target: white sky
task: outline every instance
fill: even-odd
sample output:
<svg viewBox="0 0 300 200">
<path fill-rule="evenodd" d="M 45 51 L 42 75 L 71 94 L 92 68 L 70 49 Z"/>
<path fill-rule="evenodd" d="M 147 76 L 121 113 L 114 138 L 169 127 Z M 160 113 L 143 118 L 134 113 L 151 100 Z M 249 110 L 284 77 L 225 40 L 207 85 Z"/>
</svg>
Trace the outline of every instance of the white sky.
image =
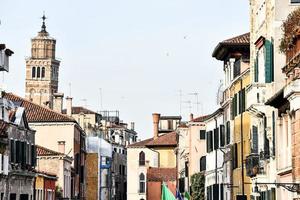
<svg viewBox="0 0 300 200">
<path fill-rule="evenodd" d="M 249 31 L 249 2 L 245 0 L 211 0 L 207 1 L 197 0 L 65 0 L 10 0 L 0 2 L 0 43 L 4 43 L 15 52 L 10 61 L 10 72 L 4 75 L 4 82 L 7 86 L 8 91 L 24 96 L 25 77 L 25 57 L 30 55 L 30 39 L 35 36 L 40 29 L 42 14 L 44 10 L 48 18 L 46 22 L 48 33 L 57 39 L 57 57 L 61 59 L 59 90 L 69 96 L 69 82 L 72 86 L 72 95 L 74 99 L 74 105 L 86 105 L 82 99 L 87 99 L 88 109 L 100 110 L 100 92 L 98 88 L 102 88 L 103 110 L 120 110 L 121 118 L 126 122 L 136 121 L 136 128 L 141 138 L 152 137 L 152 113 L 157 112 L 167 115 L 179 115 L 179 89 L 183 94 L 183 101 L 192 101 L 192 111 L 196 116 L 200 114 L 207 114 L 216 110 L 216 95 L 218 86 L 222 77 L 222 63 L 211 57 L 213 49 L 220 41 Z M 199 93 L 199 101 L 204 107 L 197 113 L 195 97 L 187 94 L 195 92 Z M 188 104 L 183 104 L 182 114 L 186 121 L 189 111 Z"/>
</svg>

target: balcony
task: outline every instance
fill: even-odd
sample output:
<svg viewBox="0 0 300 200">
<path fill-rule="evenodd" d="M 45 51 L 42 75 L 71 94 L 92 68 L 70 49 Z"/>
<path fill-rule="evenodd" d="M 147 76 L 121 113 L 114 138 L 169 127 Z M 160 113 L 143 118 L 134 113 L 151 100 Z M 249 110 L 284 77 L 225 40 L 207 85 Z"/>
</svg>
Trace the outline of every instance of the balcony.
<svg viewBox="0 0 300 200">
<path fill-rule="evenodd" d="M 251 178 L 256 176 L 260 171 L 260 163 L 259 165 L 260 159 L 260 155 L 256 154 L 250 154 L 250 155 L 246 157 L 246 175 Z"/>
</svg>

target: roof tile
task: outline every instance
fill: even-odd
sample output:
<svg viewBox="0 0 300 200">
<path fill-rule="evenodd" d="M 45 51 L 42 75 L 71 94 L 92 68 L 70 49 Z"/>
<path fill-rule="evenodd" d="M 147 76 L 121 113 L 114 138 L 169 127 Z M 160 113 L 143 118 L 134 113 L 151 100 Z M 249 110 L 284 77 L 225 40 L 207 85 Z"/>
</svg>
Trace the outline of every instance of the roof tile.
<svg viewBox="0 0 300 200">
<path fill-rule="evenodd" d="M 5 93 L 3 97 L 14 102 L 19 102 L 20 106 L 25 108 L 25 111 L 28 122 L 77 122 L 72 118 L 63 114 L 57 112 L 48 108 L 41 106 L 23 98 L 18 96 L 11 93 Z"/>
<path fill-rule="evenodd" d="M 149 167 L 147 170 L 147 181 L 164 181 L 162 182 L 175 181 L 176 179 L 176 172 L 177 174 L 176 168 L 157 168 Z"/>
</svg>

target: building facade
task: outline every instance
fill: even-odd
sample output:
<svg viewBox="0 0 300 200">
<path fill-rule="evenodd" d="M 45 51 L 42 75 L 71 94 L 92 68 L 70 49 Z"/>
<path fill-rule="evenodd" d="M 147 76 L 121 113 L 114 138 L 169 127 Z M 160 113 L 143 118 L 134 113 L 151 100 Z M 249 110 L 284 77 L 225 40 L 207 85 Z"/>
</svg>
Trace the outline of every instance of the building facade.
<svg viewBox="0 0 300 200">
<path fill-rule="evenodd" d="M 162 182 L 166 183 L 175 196 L 177 184 L 176 185 L 177 173 L 177 160 L 176 156 L 177 142 L 177 134 L 171 126 L 168 126 L 167 133 L 165 128 L 160 129 L 160 114 L 155 113 L 153 115 L 154 137 L 129 145 L 127 149 L 127 155 L 129 159 L 127 161 L 127 176 L 130 177 L 127 181 L 128 182 L 127 193 L 127 199 L 134 200 L 142 200 L 140 199 L 155 200 L 161 198 L 161 186 Z M 175 123 L 179 119 L 171 117 L 167 117 Z M 162 120 L 167 120 L 164 116 Z"/>
</svg>

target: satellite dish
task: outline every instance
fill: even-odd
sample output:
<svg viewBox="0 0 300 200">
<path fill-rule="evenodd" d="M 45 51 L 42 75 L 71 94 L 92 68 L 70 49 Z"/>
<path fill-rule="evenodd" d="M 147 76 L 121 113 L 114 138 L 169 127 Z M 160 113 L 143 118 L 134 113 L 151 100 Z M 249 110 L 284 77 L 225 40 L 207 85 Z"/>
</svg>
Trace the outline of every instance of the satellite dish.
<svg viewBox="0 0 300 200">
<path fill-rule="evenodd" d="M 222 81 L 221 79 L 218 87 L 217 96 L 216 101 L 218 106 L 219 105 L 223 103 L 224 99 L 223 92 L 224 94 L 224 87 L 222 86 L 224 86 Z"/>
</svg>

